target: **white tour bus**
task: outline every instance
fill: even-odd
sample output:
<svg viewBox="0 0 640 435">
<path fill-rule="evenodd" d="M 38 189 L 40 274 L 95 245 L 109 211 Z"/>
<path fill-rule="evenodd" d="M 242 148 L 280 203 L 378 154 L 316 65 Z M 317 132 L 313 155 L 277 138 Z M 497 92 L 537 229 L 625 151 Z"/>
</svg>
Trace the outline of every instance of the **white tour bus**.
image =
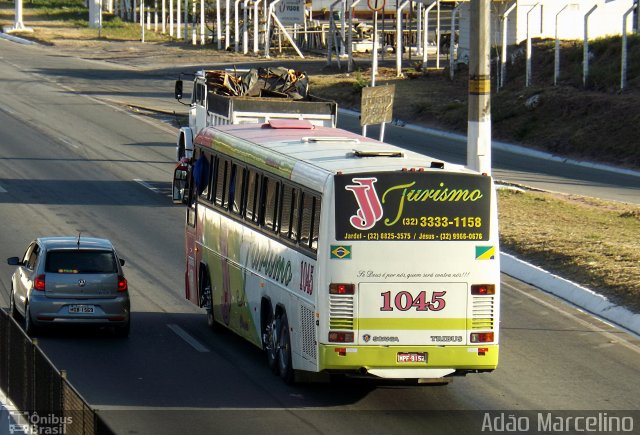
<svg viewBox="0 0 640 435">
<path fill-rule="evenodd" d="M 498 360 L 500 282 L 496 196 L 492 177 L 339 129 L 313 126 L 307 121 L 281 121 L 266 123 L 207 127 L 196 136 L 193 160 L 179 164 L 174 175 L 174 201 L 186 203 L 186 298 L 206 310 L 211 327 L 224 326 L 265 350 L 269 366 L 287 382 L 294 381 L 294 376 L 342 374 L 417 381 L 421 383 L 446 383 L 451 376 L 495 370 Z"/>
</svg>

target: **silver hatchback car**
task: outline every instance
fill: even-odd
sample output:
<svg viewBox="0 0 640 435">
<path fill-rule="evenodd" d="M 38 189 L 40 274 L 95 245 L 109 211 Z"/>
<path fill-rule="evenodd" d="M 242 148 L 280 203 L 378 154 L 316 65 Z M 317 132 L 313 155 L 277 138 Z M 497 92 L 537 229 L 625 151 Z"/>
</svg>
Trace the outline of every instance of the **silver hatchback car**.
<svg viewBox="0 0 640 435">
<path fill-rule="evenodd" d="M 10 312 L 17 319 L 23 317 L 25 332 L 33 336 L 39 328 L 54 324 L 84 324 L 105 326 L 113 326 L 117 336 L 128 337 L 130 326 L 130 302 L 127 282 L 122 270 L 125 260 L 119 259 L 111 242 L 106 239 L 79 237 L 41 237 L 31 242 L 22 258 L 12 257 L 7 259 L 8 264 L 18 266 L 11 279 Z"/>
</svg>

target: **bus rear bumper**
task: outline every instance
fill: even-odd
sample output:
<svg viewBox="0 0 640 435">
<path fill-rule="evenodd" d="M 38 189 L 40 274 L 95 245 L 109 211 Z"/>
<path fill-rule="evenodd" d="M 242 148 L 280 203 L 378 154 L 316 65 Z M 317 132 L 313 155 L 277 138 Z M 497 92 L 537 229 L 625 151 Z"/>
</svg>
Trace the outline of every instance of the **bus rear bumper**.
<svg viewBox="0 0 640 435">
<path fill-rule="evenodd" d="M 432 379 L 472 372 L 491 371 L 497 367 L 499 346 L 498 344 L 480 346 L 374 346 L 320 345 L 319 349 L 320 353 L 321 370 L 345 372 L 352 372 L 390 379 Z"/>
</svg>

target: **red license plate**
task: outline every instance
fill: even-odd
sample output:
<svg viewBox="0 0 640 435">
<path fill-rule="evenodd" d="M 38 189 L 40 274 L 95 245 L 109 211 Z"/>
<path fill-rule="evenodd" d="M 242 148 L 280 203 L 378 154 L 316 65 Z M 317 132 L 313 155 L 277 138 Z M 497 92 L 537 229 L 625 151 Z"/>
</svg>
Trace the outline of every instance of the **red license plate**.
<svg viewBox="0 0 640 435">
<path fill-rule="evenodd" d="M 397 363 L 427 363 L 427 352 L 398 352 L 397 355 Z"/>
</svg>

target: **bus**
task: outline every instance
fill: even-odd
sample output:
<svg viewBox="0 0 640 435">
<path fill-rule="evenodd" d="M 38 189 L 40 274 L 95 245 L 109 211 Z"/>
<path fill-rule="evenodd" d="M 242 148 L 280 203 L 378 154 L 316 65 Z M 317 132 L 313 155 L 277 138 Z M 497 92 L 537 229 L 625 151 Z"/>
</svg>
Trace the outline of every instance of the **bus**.
<svg viewBox="0 0 640 435">
<path fill-rule="evenodd" d="M 497 210 L 495 188 L 491 176 L 340 129 L 315 126 L 305 120 L 274 120 L 266 124 L 230 125 L 204 128 L 195 139 L 194 156 L 176 167 L 173 184 L 174 202 L 186 204 L 185 247 L 185 298 L 204 309 L 211 328 L 226 327 L 264 350 L 269 367 L 287 383 L 308 379 L 331 379 L 333 375 L 366 377 L 416 383 L 446 383 L 454 376 L 493 371 L 497 366 L 499 349 L 500 277 Z"/>
</svg>

